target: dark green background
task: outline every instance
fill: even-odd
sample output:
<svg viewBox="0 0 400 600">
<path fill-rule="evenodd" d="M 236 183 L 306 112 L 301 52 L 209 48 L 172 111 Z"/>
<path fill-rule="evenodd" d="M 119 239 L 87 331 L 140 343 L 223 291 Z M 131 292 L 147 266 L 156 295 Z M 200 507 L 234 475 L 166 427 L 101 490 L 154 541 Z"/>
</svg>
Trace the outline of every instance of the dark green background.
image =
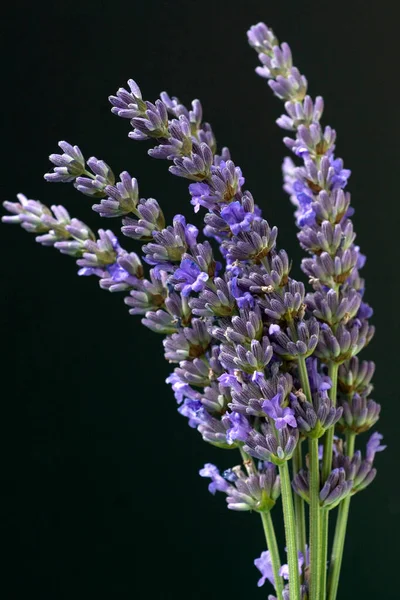
<svg viewBox="0 0 400 600">
<path fill-rule="evenodd" d="M 281 242 L 298 265 L 300 258 L 290 204 L 281 187 L 282 133 L 274 123 L 283 109 L 264 81 L 253 74 L 258 58 L 246 44 L 246 28 L 262 19 L 272 26 L 281 40 L 289 41 L 297 64 L 310 81 L 310 94 L 323 94 L 326 101 L 325 122 L 338 129 L 338 154 L 353 171 L 351 181 L 358 243 L 369 257 L 364 272 L 368 288 L 367 299 L 375 308 L 376 337 L 364 356 L 377 362 L 374 398 L 384 405 L 380 427 L 390 448 L 377 457 L 379 472 L 374 485 L 353 500 L 340 600 L 398 600 L 399 534 L 398 426 L 400 415 L 398 392 L 399 328 L 399 35 L 394 3 L 336 2 L 265 2 L 123 1 L 105 2 L 56 2 L 51 6 L 16 3 L 2 14 L 2 159 L 1 198 L 10 200 L 20 191 L 45 203 L 65 203 L 69 211 L 95 227 L 110 226 L 91 211 L 91 201 L 67 185 L 47 185 L 41 177 L 48 168 L 47 154 L 57 151 L 57 140 L 65 139 L 111 164 L 116 174 L 125 169 L 140 180 L 141 197 L 157 197 L 169 219 L 177 211 L 191 215 L 186 182 L 168 175 L 166 163 L 148 158 L 145 145 L 127 140 L 128 122 L 110 115 L 107 96 L 133 76 L 152 100 L 163 88 L 187 102 L 198 96 L 221 145 L 229 145 L 235 162 L 242 167 L 249 187 L 270 222 L 279 226 Z M 33 238 L 18 228 L 1 226 L 2 285 L 1 332 L 2 338 L 1 451 L 2 597 L 8 599 L 68 600 L 153 598 L 168 599 L 266 598 L 270 590 L 256 588 L 258 574 L 252 563 L 265 547 L 257 515 L 227 512 L 222 494 L 213 498 L 197 472 L 207 460 L 227 468 L 239 458 L 206 445 L 176 412 L 175 400 L 164 381 L 171 369 L 163 359 L 161 339 L 141 326 L 139 319 L 129 316 L 121 297 L 100 291 L 94 278 L 78 278 L 73 260 L 35 244 Z M 125 247 L 135 249 L 133 241 L 125 239 Z"/>
</svg>

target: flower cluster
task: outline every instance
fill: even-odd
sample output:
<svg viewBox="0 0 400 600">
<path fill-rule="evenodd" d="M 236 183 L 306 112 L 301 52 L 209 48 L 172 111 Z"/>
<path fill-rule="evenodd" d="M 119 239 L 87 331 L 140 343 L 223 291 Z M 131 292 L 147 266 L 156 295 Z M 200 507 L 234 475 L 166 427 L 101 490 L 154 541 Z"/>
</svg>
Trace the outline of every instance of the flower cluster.
<svg viewBox="0 0 400 600">
<path fill-rule="evenodd" d="M 319 494 L 320 506 L 330 510 L 338 505 L 346 496 L 354 494 L 364 489 L 372 482 L 376 475 L 376 470 L 373 466 L 375 455 L 376 453 L 384 450 L 387 446 L 379 444 L 382 437 L 379 433 L 373 433 L 366 445 L 366 457 L 363 461 L 360 451 L 355 452 L 351 458 L 343 453 L 343 448 L 335 448 L 333 459 L 333 468 L 322 488 Z M 295 477 L 293 481 L 293 488 L 303 499 L 309 502 L 309 472 L 305 470 L 301 470 Z"/>
<path fill-rule="evenodd" d="M 206 464 L 200 472 L 200 476 L 212 479 L 209 485 L 209 491 L 214 494 L 217 490 L 227 493 L 226 501 L 229 509 L 240 511 L 245 511 L 254 510 L 260 512 L 271 510 L 280 494 L 280 484 L 279 477 L 276 473 L 276 468 L 273 463 L 265 462 L 258 465 L 257 471 L 254 467 L 254 462 L 247 466 L 247 473 L 244 473 L 240 465 L 227 470 L 221 476 L 219 471 L 215 465 L 210 464 Z"/>
<path fill-rule="evenodd" d="M 367 323 L 372 311 L 363 299 L 365 285 L 358 272 L 366 260 L 354 242 L 350 196 L 345 189 L 350 173 L 334 154 L 336 133 L 320 124 L 323 108 L 322 97 L 313 101 L 307 94 L 307 81 L 294 66 L 288 44 L 279 44 L 272 31 L 260 23 L 249 30 L 249 41 L 259 54 L 262 65 L 257 71 L 285 103 L 286 114 L 277 120 L 279 126 L 294 133 L 294 138 L 285 137 L 285 144 L 303 164 L 297 166 L 287 157 L 284 163 L 285 188 L 295 206 L 300 246 L 310 255 L 301 263 L 312 287 L 307 294 L 304 284 L 290 277 L 290 260 L 285 251 L 277 248 L 277 228 L 266 222 L 246 185 L 242 170 L 234 163 L 226 146 L 219 153 L 211 126 L 203 120 L 202 104 L 194 99 L 190 110 L 164 91 L 154 102 L 144 100 L 139 86 L 131 79 L 110 98 L 113 114 L 130 121 L 130 139 L 151 141 L 150 156 L 170 162 L 169 172 L 188 181 L 188 194 L 195 212 L 204 210 L 203 240 L 198 229 L 178 213 L 167 226 L 158 200 L 140 198 L 138 181 L 123 171 L 117 180 L 107 162 L 91 157 L 86 161 L 80 149 L 65 142 L 58 143 L 63 153 L 49 155 L 55 169 L 44 176 L 48 182 L 71 182 L 78 191 L 97 200 L 92 209 L 103 218 L 122 218 L 121 233 L 141 245 L 141 255 L 124 250 L 111 230 L 101 230 L 96 234 L 60 206 L 49 207 L 19 195 L 17 203 L 3 203 L 12 216 L 3 217 L 3 222 L 16 223 L 37 236 L 35 240 L 76 258 L 80 275 L 97 275 L 101 288 L 124 293 L 130 314 L 141 314 L 143 325 L 163 335 L 165 358 L 176 367 L 166 381 L 172 386 L 179 412 L 207 443 L 226 449 L 240 449 L 244 463 L 221 473 L 209 463 L 199 473 L 211 479 L 210 492 L 225 491 L 229 509 L 260 512 L 265 519 L 281 494 L 286 500 L 292 491 L 286 486 L 287 463 L 297 452 L 297 461 L 302 461 L 301 441 L 324 438 L 322 457 L 314 472 L 321 472 L 317 501 L 321 508 L 333 508 L 350 495 L 363 489 L 374 477 L 373 454 L 383 449 L 378 433 L 369 438 L 365 460 L 342 443 L 332 444 L 335 425 L 350 438 L 369 429 L 378 420 L 380 407 L 369 397 L 374 366 L 355 357 L 371 339 L 374 329 Z M 270 551 L 255 561 L 263 576 L 258 585 L 269 579 L 276 587 L 278 597 L 298 600 L 309 593 L 306 573 L 310 563 L 304 545 L 297 549 L 288 543 L 289 567 L 278 565 L 275 553 L 270 573 Z M 294 471 L 292 486 L 300 498 L 310 502 L 310 468 Z M 285 520 L 291 504 L 284 503 Z M 290 578 L 290 588 L 280 580 Z M 299 574 L 296 566 L 299 551 Z"/>
</svg>

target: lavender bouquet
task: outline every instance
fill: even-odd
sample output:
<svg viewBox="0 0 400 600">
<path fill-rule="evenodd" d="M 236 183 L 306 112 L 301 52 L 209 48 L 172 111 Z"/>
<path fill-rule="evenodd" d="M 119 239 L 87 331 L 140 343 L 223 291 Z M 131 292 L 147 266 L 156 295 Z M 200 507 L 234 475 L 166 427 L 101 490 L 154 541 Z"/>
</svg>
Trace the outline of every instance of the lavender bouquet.
<svg viewBox="0 0 400 600">
<path fill-rule="evenodd" d="M 250 29 L 247 38 L 261 60 L 256 72 L 267 80 L 274 94 L 285 102 L 285 113 L 276 122 L 291 134 L 283 140 L 296 159 L 285 158 L 283 165 L 284 187 L 294 205 L 300 245 L 309 256 L 300 263 L 311 287 L 290 277 L 291 262 L 285 250 L 277 250 L 277 228 L 269 225 L 248 190 L 241 169 L 232 161 L 228 148 L 223 147 L 219 153 L 211 126 L 203 120 L 201 103 L 195 99 L 190 110 L 164 91 L 154 103 L 143 100 L 141 90 L 132 79 L 110 99 L 113 113 L 131 122 L 130 139 L 154 141 L 148 155 L 170 162 L 169 172 L 188 181 L 193 211 L 205 210 L 204 240 L 199 241 L 199 230 L 179 213 L 168 226 L 158 200 L 140 198 L 137 180 L 123 171 L 117 181 L 108 163 L 91 156 L 86 162 L 80 149 L 64 141 L 59 143 L 62 153 L 49 155 L 55 169 L 44 176 L 48 182 L 71 182 L 78 191 L 96 200 L 92 209 L 104 218 L 122 218 L 122 234 L 142 244 L 143 264 L 138 254 L 123 249 L 113 231 L 102 228 L 96 233 L 61 206 L 48 207 L 19 193 L 17 203 L 3 203 L 12 215 L 1 218 L 5 223 L 19 223 L 25 230 L 37 234 L 36 241 L 77 259 L 79 276 L 97 275 L 101 289 L 124 293 L 130 314 L 143 315 L 142 324 L 162 335 L 166 360 L 177 365 L 167 380 L 175 395 L 179 411 L 208 443 L 225 450 L 237 450 L 232 467 L 222 473 L 214 464 L 205 464 L 199 475 L 209 479 L 209 492 L 224 492 L 229 510 L 259 512 L 268 548 L 254 562 L 261 574 L 259 587 L 268 581 L 275 591 L 269 600 L 335 600 L 337 594 L 351 497 L 366 488 L 376 476 L 375 454 L 385 448 L 379 432 L 369 437 L 364 451 L 355 449 L 357 436 L 369 430 L 379 418 L 380 406 L 370 398 L 374 363 L 357 359 L 358 353 L 370 342 L 375 329 L 368 323 L 373 311 L 363 300 L 365 285 L 358 272 L 366 261 L 355 242 L 349 193 L 345 191 L 350 172 L 334 154 L 336 134 L 332 128 L 320 124 L 323 108 L 322 96 L 312 100 L 307 94 L 307 80 L 292 64 L 291 50 L 285 42 L 280 45 L 272 30 L 261 22 Z M 287 562 L 277 544 L 271 512 L 281 496 L 286 539 Z M 330 511 L 338 508 L 335 530 L 329 527 Z M 328 532 L 333 534 L 332 553 L 328 558 Z"/>
</svg>

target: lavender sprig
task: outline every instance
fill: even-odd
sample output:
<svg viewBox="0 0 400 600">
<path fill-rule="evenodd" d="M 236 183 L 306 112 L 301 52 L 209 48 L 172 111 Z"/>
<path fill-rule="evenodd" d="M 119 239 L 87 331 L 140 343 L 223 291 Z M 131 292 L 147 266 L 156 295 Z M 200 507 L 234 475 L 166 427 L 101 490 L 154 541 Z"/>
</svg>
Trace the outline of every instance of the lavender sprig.
<svg viewBox="0 0 400 600">
<path fill-rule="evenodd" d="M 257 73 L 266 78 L 275 95 L 285 101 L 286 114 L 277 120 L 279 127 L 296 133 L 296 138 L 284 137 L 285 144 L 304 164 L 298 168 L 290 158 L 286 158 L 283 164 L 285 188 L 296 208 L 296 221 L 300 231 L 298 235 L 301 247 L 311 254 L 311 258 L 303 260 L 302 267 L 314 289 L 306 298 L 307 307 L 322 322 L 320 339 L 315 354 L 329 366 L 329 374 L 332 384 L 329 392 L 332 404 L 336 404 L 338 366 L 343 363 L 343 369 L 370 340 L 375 330 L 366 321 L 372 314 L 370 307 L 363 302 L 364 284 L 357 271 L 365 264 L 365 258 L 354 243 L 355 236 L 350 218 L 354 212 L 350 205 L 350 194 L 344 191 L 351 172 L 343 167 L 343 161 L 334 156 L 336 133 L 330 126 L 323 128 L 320 123 L 323 110 L 323 98 L 317 97 L 314 102 L 307 94 L 307 81 L 293 65 L 290 47 L 285 43 L 280 45 L 273 32 L 260 22 L 248 32 L 249 43 L 258 53 L 263 66 L 257 68 Z M 371 426 L 378 418 L 380 408 L 371 401 L 354 396 L 354 408 L 352 409 L 353 396 L 348 396 L 343 405 L 346 414 L 344 422 L 357 433 Z M 331 468 L 334 427 L 327 431 L 325 438 L 322 474 L 322 480 L 327 486 Z M 337 581 L 331 581 L 330 600 L 336 597 Z M 325 554 L 327 546 L 327 521 L 323 541 Z M 325 597 L 325 581 L 323 576 L 321 595 Z"/>
<path fill-rule="evenodd" d="M 267 78 L 275 94 L 284 100 L 287 113 L 277 121 L 280 126 L 295 133 L 295 138 L 285 138 L 286 146 L 305 163 L 297 168 L 289 158 L 284 161 L 285 187 L 295 204 L 300 246 L 312 256 L 301 263 L 312 285 L 311 293 L 290 276 L 290 261 L 285 251 L 277 249 L 277 229 L 265 220 L 251 193 L 245 189 L 245 178 L 225 146 L 219 153 L 211 126 L 203 120 L 202 104 L 194 99 L 190 110 L 165 92 L 153 102 L 144 99 L 138 84 L 131 80 L 110 99 L 113 113 L 131 122 L 130 139 L 151 141 L 150 157 L 169 161 L 171 174 L 186 179 L 194 211 L 205 210 L 203 235 L 179 213 L 167 225 L 159 202 L 153 198 L 140 198 L 138 181 L 124 170 L 117 181 L 109 164 L 92 156 L 86 162 L 79 147 L 60 141 L 61 154 L 50 155 L 54 170 L 45 175 L 46 181 L 72 183 L 79 192 L 98 201 L 92 208 L 101 218 L 122 218 L 121 233 L 140 244 L 143 263 L 138 254 L 124 250 L 112 230 L 99 230 L 97 236 L 82 222 L 69 216 L 65 208 L 44 206 L 19 194 L 17 203 L 4 203 L 11 216 L 2 217 L 4 222 L 16 223 L 37 236 L 37 240 L 77 259 L 80 275 L 97 275 L 101 289 L 124 293 L 130 314 L 141 314 L 143 325 L 163 335 L 165 358 L 176 367 L 166 381 L 172 385 L 180 414 L 188 419 L 189 426 L 198 430 L 204 441 L 222 449 L 239 449 L 243 463 L 221 474 L 214 465 L 206 464 L 200 475 L 211 478 L 210 492 L 225 491 L 229 509 L 260 513 L 269 550 L 255 562 L 263 574 L 259 586 L 267 579 L 274 584 L 278 600 L 325 599 L 326 546 L 319 547 L 327 528 L 323 515 L 339 504 L 339 532 L 334 541 L 333 576 L 328 598 L 334 600 L 350 495 L 365 488 L 377 473 L 372 465 L 375 453 L 383 449 L 380 434 L 372 434 L 364 461 L 354 450 L 354 436 L 372 427 L 379 417 L 379 405 L 369 398 L 373 366 L 354 357 L 370 340 L 374 331 L 367 322 L 373 311 L 363 302 L 364 284 L 358 273 L 365 260 L 355 243 L 349 194 L 344 191 L 350 172 L 333 156 L 336 133 L 330 128 L 321 129 L 322 99 L 310 100 L 305 77 L 293 66 L 289 45 L 279 44 L 272 31 L 260 23 L 249 31 L 249 40 L 260 56 L 259 74 Z M 281 493 L 289 564 L 282 567 L 270 512 Z M 310 501 L 310 559 L 307 552 L 303 499 Z M 301 441 L 309 438 L 308 470 L 303 469 Z M 333 446 L 335 423 L 346 436 L 346 454 L 340 440 Z M 318 438 L 325 438 L 322 464 L 319 455 Z M 293 458 L 294 469 L 291 483 L 288 462 Z M 297 493 L 293 505 L 292 486 Z"/>
</svg>

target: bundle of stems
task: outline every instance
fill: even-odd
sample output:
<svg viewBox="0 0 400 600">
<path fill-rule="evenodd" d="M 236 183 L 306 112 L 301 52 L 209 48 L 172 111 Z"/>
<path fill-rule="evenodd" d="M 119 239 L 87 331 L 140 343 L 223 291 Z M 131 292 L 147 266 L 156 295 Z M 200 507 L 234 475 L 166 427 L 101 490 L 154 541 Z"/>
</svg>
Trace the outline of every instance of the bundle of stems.
<svg viewBox="0 0 400 600">
<path fill-rule="evenodd" d="M 130 139 L 150 142 L 149 156 L 170 162 L 169 172 L 189 181 L 190 201 L 196 212 L 205 208 L 203 241 L 198 241 L 199 230 L 178 213 L 167 226 L 160 204 L 153 198 L 140 198 L 137 180 L 124 170 L 117 181 L 109 164 L 92 156 L 86 161 L 79 147 L 60 141 L 61 154 L 49 155 L 55 169 L 44 176 L 48 182 L 72 183 L 79 192 L 96 200 L 93 210 L 105 219 L 122 218 L 121 233 L 141 246 L 142 257 L 123 248 L 113 231 L 100 229 L 96 234 L 83 222 L 70 216 L 64 206 L 48 206 L 19 194 L 17 202 L 3 203 L 10 214 L 2 222 L 20 224 L 25 230 L 37 234 L 36 241 L 77 259 L 79 276 L 97 275 L 101 289 L 124 293 L 130 313 L 142 315 L 143 325 L 162 335 L 166 360 L 177 365 L 166 381 L 171 384 L 182 416 L 214 447 L 240 451 L 240 463 L 221 473 L 215 465 L 207 463 L 199 475 L 210 478 L 209 491 L 225 493 L 229 509 L 259 513 L 268 547 L 254 562 L 262 575 L 258 583 L 271 582 L 278 600 L 336 600 L 351 497 L 365 488 L 377 475 L 373 464 L 376 452 L 383 450 L 382 436 L 374 432 L 367 442 L 365 456 L 355 449 L 356 437 L 370 429 L 379 418 L 380 406 L 370 398 L 374 363 L 358 361 L 357 354 L 369 343 L 375 331 L 368 321 L 373 311 L 363 300 L 365 285 L 358 272 L 366 261 L 355 242 L 349 193 L 345 191 L 350 173 L 334 155 L 336 134 L 332 128 L 320 126 L 324 100 L 307 95 L 307 80 L 292 63 L 290 47 L 279 43 L 272 30 L 261 22 L 250 29 L 247 37 L 262 61 L 256 72 L 267 80 L 274 94 L 285 102 L 286 113 L 277 120 L 278 125 L 294 135 L 283 140 L 299 164 L 286 157 L 283 164 L 284 186 L 294 204 L 299 243 L 308 256 L 300 264 L 309 281 L 309 290 L 290 276 L 291 261 L 284 250 L 277 250 L 277 229 L 266 222 L 250 191 L 244 189 L 244 177 L 225 146 L 218 152 L 211 124 L 204 122 L 201 104 L 195 99 L 189 109 L 164 91 L 155 102 L 144 101 L 139 86 L 132 79 L 110 99 L 113 113 L 131 123 Z M 271 513 L 280 495 L 282 500 L 288 564 L 282 564 Z M 335 532 L 330 525 L 331 510 L 338 509 Z M 147 401 L 152 418 L 157 418 L 157 404 Z M 328 562 L 328 533 L 333 533 L 332 553 Z"/>
</svg>

